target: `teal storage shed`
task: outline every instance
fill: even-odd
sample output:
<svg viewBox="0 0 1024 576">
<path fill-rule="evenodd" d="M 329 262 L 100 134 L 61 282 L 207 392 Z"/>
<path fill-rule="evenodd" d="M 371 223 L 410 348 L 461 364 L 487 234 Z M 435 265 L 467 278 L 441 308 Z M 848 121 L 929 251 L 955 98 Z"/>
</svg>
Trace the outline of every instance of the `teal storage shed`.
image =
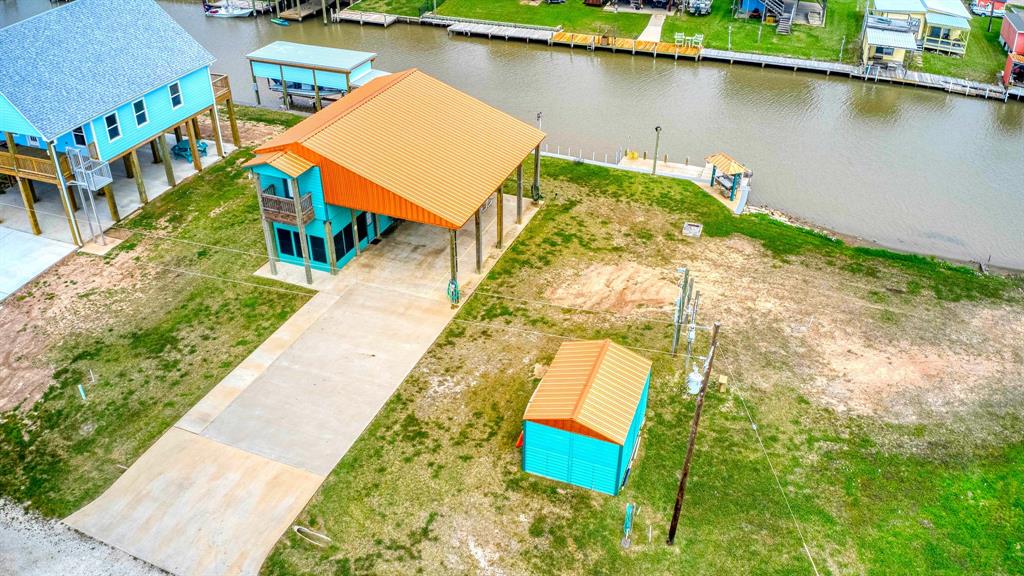
<svg viewBox="0 0 1024 576">
<path fill-rule="evenodd" d="M 625 482 L 637 449 L 640 430 L 644 421 L 651 375 L 651 361 L 609 340 L 565 342 L 560 348 L 530 400 L 524 415 L 522 456 L 524 471 L 616 496 Z"/>
</svg>

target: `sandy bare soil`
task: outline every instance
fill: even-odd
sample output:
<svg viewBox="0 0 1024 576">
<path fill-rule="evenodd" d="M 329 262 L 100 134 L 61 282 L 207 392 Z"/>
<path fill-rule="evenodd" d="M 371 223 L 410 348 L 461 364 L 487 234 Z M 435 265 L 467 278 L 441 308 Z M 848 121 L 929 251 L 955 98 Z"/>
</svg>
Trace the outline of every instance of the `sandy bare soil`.
<svg viewBox="0 0 1024 576">
<path fill-rule="evenodd" d="M 1012 392 L 1024 376 L 1024 313 L 995 304 L 939 303 L 925 295 L 910 297 L 897 290 L 880 294 L 851 282 L 849 275 L 836 273 L 834 269 L 813 269 L 802 263 L 783 264 L 766 253 L 757 242 L 738 235 L 723 239 L 699 238 L 681 259 L 691 268 L 702 296 L 702 319 L 728 319 L 725 332 L 744 332 L 743 340 L 771 350 L 807 376 L 802 385 L 806 393 L 839 412 L 880 417 L 891 421 L 915 422 L 945 415 Z M 556 304 L 624 313 L 655 309 L 667 317 L 679 290 L 669 270 L 630 261 L 616 264 L 594 264 L 581 269 L 547 291 L 547 298 Z M 747 357 L 753 366 L 755 349 L 735 350 L 741 362 Z M 759 385 L 772 384 L 751 370 L 748 380 Z"/>
<path fill-rule="evenodd" d="M 0 574 L 7 576 L 151 576 L 168 574 L 123 552 L 80 534 L 57 520 L 47 519 L 25 511 L 20 506 L 0 498 Z"/>
</svg>

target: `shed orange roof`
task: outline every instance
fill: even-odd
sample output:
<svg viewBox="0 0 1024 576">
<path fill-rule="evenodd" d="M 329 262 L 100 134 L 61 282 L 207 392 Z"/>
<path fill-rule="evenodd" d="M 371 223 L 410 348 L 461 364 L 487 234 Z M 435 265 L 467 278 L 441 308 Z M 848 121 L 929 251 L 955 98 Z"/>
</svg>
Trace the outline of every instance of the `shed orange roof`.
<svg viewBox="0 0 1024 576">
<path fill-rule="evenodd" d="M 542 140 L 545 133 L 413 68 L 399 73 L 377 78 L 256 149 L 259 155 L 288 150 L 320 166 L 327 202 L 452 228 L 460 228 Z"/>
<path fill-rule="evenodd" d="M 563 429 L 581 433 L 621 445 L 625 442 L 652 366 L 651 361 L 609 340 L 595 341 L 575 341 L 563 343 L 530 400 L 523 419 Z"/>
</svg>

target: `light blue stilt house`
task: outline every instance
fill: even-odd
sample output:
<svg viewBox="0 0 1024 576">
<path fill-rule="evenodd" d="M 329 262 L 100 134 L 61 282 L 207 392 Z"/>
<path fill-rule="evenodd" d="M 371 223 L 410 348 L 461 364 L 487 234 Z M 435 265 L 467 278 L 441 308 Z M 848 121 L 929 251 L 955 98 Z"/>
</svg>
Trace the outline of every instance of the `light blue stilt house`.
<svg viewBox="0 0 1024 576">
<path fill-rule="evenodd" d="M 612 495 L 618 494 L 628 477 L 638 447 L 641 428 L 644 422 L 651 377 L 652 361 L 608 340 L 567 342 L 562 345 L 532 396 L 524 415 L 522 457 L 524 471 Z"/>
<path fill-rule="evenodd" d="M 276 41 L 246 55 L 250 65 L 253 87 L 257 102 L 261 102 L 259 87 L 261 79 L 266 81 L 266 87 L 272 92 L 279 93 L 288 109 L 293 105 L 295 97 L 303 97 L 312 101 L 316 110 L 322 109 L 324 101 L 333 101 L 352 90 L 389 73 L 372 68 L 376 53 L 334 48 L 283 41 Z"/>
<path fill-rule="evenodd" d="M 110 185 L 109 163 L 124 159 L 127 176 L 135 179 L 141 203 L 148 200 L 138 152 L 149 143 L 148 159 L 168 163 L 172 160 L 170 150 L 161 150 L 165 133 L 175 133 L 183 143 L 178 152 L 200 169 L 201 146 L 194 135 L 185 142 L 182 134 L 197 129 L 196 117 L 206 113 L 217 118 L 216 102 L 227 102 L 234 126 L 233 108 L 227 76 L 211 74 L 212 56 L 152 0 L 77 0 L 0 29 L 0 46 L 8 63 L 0 77 L 0 125 L 4 148 L 0 153 L 0 173 L 15 178 L 35 234 L 42 233 L 33 205 L 41 195 L 60 195 L 74 242 L 83 243 L 75 211 L 83 190 L 91 193 Z M 107 205 L 113 222 L 120 218 L 111 194 Z M 218 122 L 213 122 L 217 150 L 222 150 Z M 169 185 L 175 184 L 173 170 L 165 166 Z"/>
</svg>

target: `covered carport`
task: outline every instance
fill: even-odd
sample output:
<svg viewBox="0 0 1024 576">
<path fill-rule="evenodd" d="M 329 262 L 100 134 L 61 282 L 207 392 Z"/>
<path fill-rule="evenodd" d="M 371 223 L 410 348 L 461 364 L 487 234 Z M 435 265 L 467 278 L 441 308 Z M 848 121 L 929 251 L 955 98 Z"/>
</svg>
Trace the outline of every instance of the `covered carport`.
<svg viewBox="0 0 1024 576">
<path fill-rule="evenodd" d="M 512 174 L 516 175 L 516 222 L 522 222 L 524 185 L 523 165 L 533 153 L 532 197 L 539 199 L 539 146 L 545 135 L 541 131 L 414 69 L 375 79 L 260 147 L 248 165 L 256 175 L 270 263 L 282 259 L 280 238 L 295 233 L 302 262 L 308 282 L 312 283 L 311 268 L 326 266 L 332 274 L 360 252 L 360 226 L 371 227 L 377 236 L 384 228 L 379 218 L 411 221 L 447 230 L 450 255 L 449 295 L 454 304 L 459 301 L 458 230 L 474 219 L 477 271 L 485 259 L 480 210 L 492 197 L 496 202 L 496 248 L 502 248 L 505 218 L 502 185 Z M 325 245 L 320 258 L 310 259 L 310 246 Z M 346 250 L 353 243 L 355 254 L 337 254 L 339 247 Z M 352 238 L 343 236 L 350 226 Z"/>
</svg>

